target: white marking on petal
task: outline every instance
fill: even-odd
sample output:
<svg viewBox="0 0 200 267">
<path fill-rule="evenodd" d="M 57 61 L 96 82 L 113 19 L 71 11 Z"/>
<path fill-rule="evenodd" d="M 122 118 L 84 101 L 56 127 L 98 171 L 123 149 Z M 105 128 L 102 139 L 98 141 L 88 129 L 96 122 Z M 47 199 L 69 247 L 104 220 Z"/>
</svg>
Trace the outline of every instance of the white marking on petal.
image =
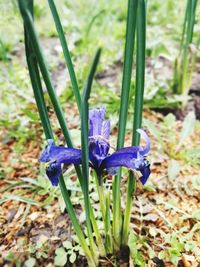
<svg viewBox="0 0 200 267">
<path fill-rule="evenodd" d="M 137 129 L 137 131 L 145 141 L 146 143 L 146 147 L 142 148 L 142 150 L 140 150 L 140 153 L 143 155 L 147 154 L 149 151 L 151 147 L 151 143 L 149 138 L 147 134 L 146 134 L 144 130 L 140 129 Z"/>
</svg>

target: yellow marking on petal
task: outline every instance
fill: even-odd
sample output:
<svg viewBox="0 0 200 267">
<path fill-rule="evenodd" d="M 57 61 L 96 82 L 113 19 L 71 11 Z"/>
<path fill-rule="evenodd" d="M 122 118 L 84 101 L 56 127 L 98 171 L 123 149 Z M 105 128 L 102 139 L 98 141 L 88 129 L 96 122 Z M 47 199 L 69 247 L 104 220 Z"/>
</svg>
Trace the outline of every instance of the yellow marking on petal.
<svg viewBox="0 0 200 267">
<path fill-rule="evenodd" d="M 48 161 L 50 162 L 45 162 L 44 165 L 45 171 L 46 169 L 51 163 L 56 162 L 54 161 Z"/>
</svg>

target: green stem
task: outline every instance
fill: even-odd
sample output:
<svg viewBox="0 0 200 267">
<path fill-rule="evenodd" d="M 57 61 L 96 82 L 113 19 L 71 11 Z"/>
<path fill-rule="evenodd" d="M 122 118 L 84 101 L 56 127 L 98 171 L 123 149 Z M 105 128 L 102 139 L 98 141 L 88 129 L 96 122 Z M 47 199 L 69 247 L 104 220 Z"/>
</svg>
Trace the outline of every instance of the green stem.
<svg viewBox="0 0 200 267">
<path fill-rule="evenodd" d="M 49 6 L 51 10 L 54 20 L 55 24 L 58 34 L 61 44 L 63 51 L 64 56 L 68 69 L 71 81 L 72 87 L 77 104 L 79 111 L 80 114 L 81 112 L 81 99 L 77 81 L 74 69 L 71 58 L 67 43 L 62 26 L 54 1 L 55 0 L 48 0 Z"/>
<path fill-rule="evenodd" d="M 105 234 L 106 244 L 106 248 L 107 254 L 112 254 L 113 252 L 113 248 L 112 235 L 111 226 L 110 209 L 110 193 L 111 192 L 107 191 L 106 196 L 106 206 L 105 223 Z"/>
<path fill-rule="evenodd" d="M 119 121 L 119 125 L 117 145 L 117 149 L 123 148 L 126 127 L 126 123 L 128 111 L 128 107 L 129 95 L 131 83 L 132 69 L 133 59 L 134 43 L 135 39 L 136 17 L 137 8 L 138 0 L 128 0 L 128 7 L 127 22 L 126 33 L 125 54 L 124 58 L 123 77 L 122 82 L 121 99 L 120 108 Z M 113 230 L 114 246 L 115 250 L 118 250 L 121 244 L 121 235 L 122 221 L 120 193 L 121 169 L 113 181 L 113 200 L 114 198 L 113 207 Z"/>
<path fill-rule="evenodd" d="M 110 204 L 109 206 L 107 202 L 106 204 L 106 197 L 104 193 L 105 191 L 104 185 L 103 187 L 102 177 L 98 176 L 95 171 L 94 175 L 95 177 L 95 182 L 98 194 L 100 207 L 102 215 L 102 221 L 103 219 L 105 237 L 106 243 L 105 242 L 106 252 L 107 254 L 111 253 L 111 250 L 113 250 L 112 241 L 111 229 L 110 224 L 111 223 L 110 218 Z"/>
<path fill-rule="evenodd" d="M 106 252 L 104 244 L 98 228 L 97 222 L 95 218 L 93 209 L 92 208 L 91 203 L 90 205 L 90 209 L 89 207 L 90 213 L 90 217 L 91 221 L 95 236 L 97 245 L 98 245 L 99 253 L 101 257 L 105 257 L 106 256 Z"/>
<path fill-rule="evenodd" d="M 139 145 L 140 137 L 136 130 L 141 127 L 142 121 L 143 97 L 144 93 L 145 71 L 145 61 L 146 27 L 146 11 L 145 0 L 138 0 L 137 27 L 137 40 L 136 63 L 136 83 L 135 92 L 134 115 L 133 129 L 132 144 L 134 146 Z M 128 245 L 129 225 L 130 225 L 131 209 L 133 198 L 133 194 L 135 190 L 136 184 L 136 180 L 134 174 L 130 172 L 129 176 L 127 189 L 126 204 L 124 215 L 123 229 L 122 236 L 122 241 L 123 245 Z"/>
<path fill-rule="evenodd" d="M 102 218 L 102 219 L 104 223 L 104 227 L 105 225 L 106 210 L 106 206 L 104 194 L 104 190 L 102 182 L 100 182 L 100 179 L 102 178 L 98 177 L 98 176 L 95 171 L 95 181 L 98 194 L 100 207 L 101 208 Z"/>
<path fill-rule="evenodd" d="M 131 172 L 130 171 L 129 176 L 127 188 L 126 203 L 126 205 L 124 215 L 123 227 L 122 240 L 122 245 L 124 245 L 124 246 L 128 244 L 129 228 L 130 223 L 131 211 L 133 199 L 133 195 L 135 191 L 136 185 L 136 178 L 135 178 L 133 173 Z"/>
</svg>

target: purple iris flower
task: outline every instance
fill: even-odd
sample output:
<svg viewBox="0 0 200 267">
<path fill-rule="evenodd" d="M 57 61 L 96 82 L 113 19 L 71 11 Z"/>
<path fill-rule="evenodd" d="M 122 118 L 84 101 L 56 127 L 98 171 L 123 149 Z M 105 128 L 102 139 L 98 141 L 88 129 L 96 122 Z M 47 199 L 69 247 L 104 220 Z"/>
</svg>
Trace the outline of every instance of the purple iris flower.
<svg viewBox="0 0 200 267">
<path fill-rule="evenodd" d="M 89 159 L 90 165 L 96 172 L 100 176 L 105 169 L 111 174 L 115 174 L 118 167 L 127 167 L 128 169 L 140 171 L 141 175 L 140 179 L 143 185 L 145 184 L 150 174 L 150 165 L 145 156 L 149 152 L 150 148 L 150 142 L 149 138 L 145 132 L 141 129 L 137 130 L 146 142 L 146 146 L 144 148 L 140 146 L 134 146 L 122 148 L 110 155 L 109 154 L 109 150 L 110 146 L 109 142 L 110 128 L 110 120 L 104 120 L 105 114 L 105 109 L 106 108 L 102 107 L 98 109 L 93 109 L 89 111 Z M 62 146 L 58 146 L 54 145 L 53 140 L 48 140 L 48 144 L 45 149 L 42 153 L 40 159 L 41 162 L 46 162 L 46 173 L 49 178 L 51 182 L 54 186 L 58 185 L 59 177 L 63 173 L 62 167 L 63 163 L 65 165 L 73 164 L 77 165 L 81 164 L 82 158 L 81 149 L 71 148 L 67 148 Z"/>
</svg>

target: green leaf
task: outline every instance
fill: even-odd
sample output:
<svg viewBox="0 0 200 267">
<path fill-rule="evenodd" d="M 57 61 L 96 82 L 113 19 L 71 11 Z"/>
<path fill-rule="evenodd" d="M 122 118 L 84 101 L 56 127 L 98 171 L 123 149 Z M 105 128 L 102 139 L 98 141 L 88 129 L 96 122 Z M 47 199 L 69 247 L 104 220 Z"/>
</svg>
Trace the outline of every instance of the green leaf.
<svg viewBox="0 0 200 267">
<path fill-rule="evenodd" d="M 66 252 L 64 248 L 62 247 L 60 247 L 56 249 L 55 254 L 59 256 L 60 255 L 61 256 L 65 254 L 66 254 Z"/>
<path fill-rule="evenodd" d="M 36 263 L 36 259 L 31 257 L 29 259 L 25 261 L 25 266 L 28 267 L 34 267 Z"/>
<path fill-rule="evenodd" d="M 145 262 L 141 252 L 138 249 L 139 246 L 140 248 L 140 245 L 138 245 L 138 239 L 136 235 L 135 235 L 133 231 L 130 231 L 128 243 L 128 245 L 130 249 L 130 253 L 131 257 L 135 264 L 141 266 L 141 267 L 145 267 Z"/>
<path fill-rule="evenodd" d="M 72 247 L 73 247 L 71 242 L 67 240 L 62 243 L 64 248 L 68 249 L 66 250 L 72 249 Z"/>
<path fill-rule="evenodd" d="M 155 125 L 152 121 L 145 119 L 143 119 L 143 122 L 144 124 L 155 138 L 157 139 L 164 149 L 165 145 L 163 141 L 162 142 L 161 132 Z"/>
<path fill-rule="evenodd" d="M 36 201 L 29 198 L 24 197 L 16 195 L 5 195 L 5 199 L 8 200 L 14 200 L 26 203 L 37 206 L 41 206 L 39 205 L 41 204 Z"/>
<path fill-rule="evenodd" d="M 175 125 L 176 119 L 176 117 L 171 113 L 168 114 L 168 115 L 164 117 L 164 123 L 167 127 L 171 127 Z"/>
<path fill-rule="evenodd" d="M 193 251 L 194 248 L 197 247 L 197 243 L 195 241 L 189 240 L 191 241 L 187 241 L 185 245 L 185 249 L 187 252 L 192 251 Z"/>
<path fill-rule="evenodd" d="M 187 138 L 192 134 L 195 128 L 196 120 L 195 115 L 193 111 L 189 112 L 188 114 L 185 118 L 183 122 L 183 125 L 182 130 L 180 134 L 180 139 L 179 143 L 177 147 L 177 150 L 179 150 L 182 145 Z"/>
<path fill-rule="evenodd" d="M 179 162 L 173 159 L 172 159 L 169 164 L 168 169 L 168 176 L 171 181 L 174 181 L 177 177 L 177 176 L 179 173 L 181 169 Z"/>
<path fill-rule="evenodd" d="M 32 111 L 28 108 L 25 108 L 22 110 L 24 114 L 28 117 L 34 122 L 38 122 L 39 116 L 38 118 L 38 114 L 34 111 Z"/>
<path fill-rule="evenodd" d="M 165 251 L 163 250 L 158 253 L 158 258 L 162 260 L 163 259 L 165 258 Z"/>
<path fill-rule="evenodd" d="M 54 259 L 54 264 L 57 266 L 64 266 L 66 264 L 67 260 L 67 253 L 63 247 L 59 247 L 61 248 L 57 248 L 55 252 L 56 256 Z"/>
<path fill-rule="evenodd" d="M 14 258 L 14 253 L 13 252 L 9 252 L 5 257 L 6 260 L 8 261 L 12 261 Z"/>
<path fill-rule="evenodd" d="M 62 255 L 62 258 L 59 254 L 59 257 L 58 255 L 54 258 L 54 262 L 55 266 L 65 266 L 65 265 L 67 261 L 67 255 Z"/>
<path fill-rule="evenodd" d="M 72 252 L 69 258 L 69 261 L 72 263 L 74 263 L 76 259 L 76 253 Z"/>
</svg>

